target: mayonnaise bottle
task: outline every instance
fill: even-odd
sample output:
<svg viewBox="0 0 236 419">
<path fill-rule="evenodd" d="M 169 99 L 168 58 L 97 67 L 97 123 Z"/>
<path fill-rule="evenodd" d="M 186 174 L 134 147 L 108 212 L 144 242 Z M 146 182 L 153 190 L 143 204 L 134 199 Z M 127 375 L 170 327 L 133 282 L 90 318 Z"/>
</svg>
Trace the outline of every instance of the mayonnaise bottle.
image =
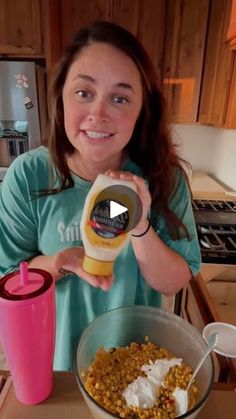
<svg viewBox="0 0 236 419">
<path fill-rule="evenodd" d="M 90 274 L 101 276 L 109 276 L 112 272 L 115 259 L 129 240 L 131 235 L 130 231 L 134 226 L 134 222 L 137 218 L 137 213 L 136 186 L 134 182 L 127 180 L 115 179 L 103 174 L 99 174 L 95 180 L 86 198 L 81 220 L 80 227 L 81 235 L 85 251 L 85 256 L 83 262 L 83 269 Z M 116 216 L 113 216 L 117 208 L 125 211 Z"/>
</svg>

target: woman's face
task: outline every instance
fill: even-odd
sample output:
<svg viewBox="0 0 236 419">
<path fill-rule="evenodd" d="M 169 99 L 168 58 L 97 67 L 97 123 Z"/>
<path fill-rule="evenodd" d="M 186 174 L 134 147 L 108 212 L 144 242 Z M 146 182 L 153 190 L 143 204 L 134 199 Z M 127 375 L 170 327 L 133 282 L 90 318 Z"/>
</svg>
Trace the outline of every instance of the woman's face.
<svg viewBox="0 0 236 419">
<path fill-rule="evenodd" d="M 88 46 L 84 47 L 69 69 L 63 89 L 64 120 L 67 137 L 81 158 L 89 161 L 100 162 L 119 156 L 131 137 L 142 106 L 142 87 L 140 74 L 135 64 L 125 53 L 108 44 L 96 42 Z"/>
</svg>

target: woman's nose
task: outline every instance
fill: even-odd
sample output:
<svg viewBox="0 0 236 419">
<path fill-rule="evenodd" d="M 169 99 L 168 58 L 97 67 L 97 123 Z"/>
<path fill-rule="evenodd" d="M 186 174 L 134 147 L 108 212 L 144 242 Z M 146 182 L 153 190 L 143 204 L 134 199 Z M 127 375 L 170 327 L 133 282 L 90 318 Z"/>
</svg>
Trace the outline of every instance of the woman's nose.
<svg viewBox="0 0 236 419">
<path fill-rule="evenodd" d="M 107 109 L 107 105 L 104 100 L 105 99 L 96 99 L 91 105 L 89 112 L 88 117 L 90 121 L 94 120 L 99 121 L 106 121 L 108 118 Z"/>
</svg>

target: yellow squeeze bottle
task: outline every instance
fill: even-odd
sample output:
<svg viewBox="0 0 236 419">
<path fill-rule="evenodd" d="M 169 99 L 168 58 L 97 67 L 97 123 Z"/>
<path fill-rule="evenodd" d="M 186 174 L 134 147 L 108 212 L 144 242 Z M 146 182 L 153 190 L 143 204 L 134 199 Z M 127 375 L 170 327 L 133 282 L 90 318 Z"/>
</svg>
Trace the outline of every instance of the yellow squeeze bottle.
<svg viewBox="0 0 236 419">
<path fill-rule="evenodd" d="M 130 238 L 131 233 L 133 218 L 136 211 L 136 203 L 134 197 L 136 190 L 136 184 L 132 181 L 115 179 L 103 174 L 99 174 L 95 180 L 86 198 L 81 220 L 80 227 L 81 235 L 85 251 L 85 256 L 83 262 L 83 269 L 90 274 L 101 276 L 107 276 L 112 273 L 114 261 Z M 113 208 L 123 208 L 123 213 L 114 216 L 111 212 Z"/>
</svg>

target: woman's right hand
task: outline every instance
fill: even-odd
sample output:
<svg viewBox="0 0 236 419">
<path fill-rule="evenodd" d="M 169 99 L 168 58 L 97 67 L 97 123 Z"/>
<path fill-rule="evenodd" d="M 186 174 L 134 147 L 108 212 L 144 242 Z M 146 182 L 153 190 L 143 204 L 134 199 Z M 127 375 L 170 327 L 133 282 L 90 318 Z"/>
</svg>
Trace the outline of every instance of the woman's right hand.
<svg viewBox="0 0 236 419">
<path fill-rule="evenodd" d="M 53 256 L 53 261 L 54 269 L 59 272 L 60 268 L 67 270 L 77 275 L 82 279 L 89 283 L 91 285 L 95 287 L 100 287 L 104 291 L 108 291 L 112 287 L 114 280 L 114 275 L 106 276 L 98 276 L 87 273 L 83 268 L 82 265 L 85 252 L 83 247 L 73 247 L 71 248 L 67 248 L 59 252 Z M 62 278 L 61 276 L 57 279 L 59 280 Z"/>
</svg>

